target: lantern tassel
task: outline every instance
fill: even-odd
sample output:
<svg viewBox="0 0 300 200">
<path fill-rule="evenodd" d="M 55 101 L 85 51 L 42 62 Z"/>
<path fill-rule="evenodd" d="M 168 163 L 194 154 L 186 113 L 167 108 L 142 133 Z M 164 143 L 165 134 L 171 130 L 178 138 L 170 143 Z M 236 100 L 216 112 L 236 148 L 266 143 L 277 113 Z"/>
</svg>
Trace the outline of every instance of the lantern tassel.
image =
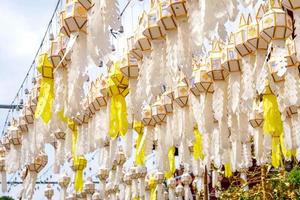
<svg viewBox="0 0 300 200">
<path fill-rule="evenodd" d="M 8 192 L 7 191 L 7 182 L 6 175 L 6 171 L 1 171 L 1 185 L 2 193 Z"/>
</svg>

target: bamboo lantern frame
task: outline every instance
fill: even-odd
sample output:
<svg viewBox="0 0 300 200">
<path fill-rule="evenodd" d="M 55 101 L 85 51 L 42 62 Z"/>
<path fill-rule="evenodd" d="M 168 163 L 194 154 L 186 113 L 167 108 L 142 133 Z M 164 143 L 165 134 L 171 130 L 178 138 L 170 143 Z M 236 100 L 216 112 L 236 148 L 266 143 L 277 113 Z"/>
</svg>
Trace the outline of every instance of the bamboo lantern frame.
<svg viewBox="0 0 300 200">
<path fill-rule="evenodd" d="M 161 0 L 159 3 L 159 18 L 157 22 L 160 27 L 166 31 L 170 31 L 178 29 L 177 28 L 177 24 L 176 20 L 171 11 L 170 4 L 170 0 Z"/>
<path fill-rule="evenodd" d="M 236 50 L 234 43 L 234 37 L 232 33 L 229 37 L 229 40 L 227 45 L 223 48 L 222 53 L 222 58 L 221 63 L 222 67 L 230 72 L 240 72 L 242 63 L 240 55 Z"/>
<path fill-rule="evenodd" d="M 293 23 L 291 18 L 286 12 L 282 10 L 280 1 L 278 0 L 274 0 L 274 2 L 273 3 L 269 2 L 269 5 L 270 9 L 264 15 L 259 24 L 260 33 L 261 37 L 267 41 L 268 42 L 272 41 L 270 40 L 284 39 L 288 37 L 292 34 L 293 30 Z"/>
<path fill-rule="evenodd" d="M 188 105 L 189 93 L 189 87 L 184 81 L 180 81 L 177 85 L 175 90 L 174 91 L 174 99 L 177 104 L 181 107 L 184 107 Z"/>
<path fill-rule="evenodd" d="M 85 8 L 77 1 L 79 0 L 67 0 L 65 10 L 65 16 L 64 20 L 67 28 L 70 33 L 77 32 L 79 31 L 86 32 L 87 18 L 87 12 Z"/>
<path fill-rule="evenodd" d="M 166 118 L 167 112 L 165 107 L 163 103 L 161 98 L 159 97 L 155 103 L 151 106 L 152 117 L 156 122 L 157 123 L 161 123 L 166 122 Z"/>
<path fill-rule="evenodd" d="M 297 53 L 295 41 L 290 37 L 286 40 L 286 47 L 288 51 L 286 52 L 289 54 L 285 57 L 287 61 L 287 67 L 297 67 L 299 64 L 299 62 L 297 58 Z"/>
<path fill-rule="evenodd" d="M 91 0 L 78 0 L 78 1 L 87 11 L 94 6 L 93 5 L 93 4 Z"/>
<path fill-rule="evenodd" d="M 139 25 L 137 31 L 136 30 L 134 41 L 135 39 L 135 46 L 142 51 L 150 51 L 151 49 L 151 44 L 150 39 L 143 35 L 143 31 L 147 28 L 147 14 L 144 12 L 143 12 L 139 20 Z"/>
<path fill-rule="evenodd" d="M 268 62 L 268 67 L 271 75 L 275 83 L 281 82 L 285 80 L 285 75 L 281 76 L 278 75 L 278 67 L 277 65 L 279 64 L 278 60 L 279 62 L 278 58 L 271 55 L 271 57 L 269 61 Z"/>
<path fill-rule="evenodd" d="M 131 53 L 126 53 L 123 57 L 123 58 L 121 62 L 120 70 L 123 74 L 125 76 L 129 78 L 137 79 L 136 78 L 138 77 L 139 73 L 139 68 L 137 58 L 130 54 Z"/>
<path fill-rule="evenodd" d="M 289 9 L 294 10 L 300 9 L 300 2 L 297 0 L 282 0 L 282 2 L 283 6 L 284 6 Z"/>
<path fill-rule="evenodd" d="M 66 14 L 65 10 L 62 10 L 60 13 L 60 33 L 66 36 L 66 37 L 70 37 L 70 33 L 68 29 L 64 19 L 66 18 Z"/>
<path fill-rule="evenodd" d="M 177 18 L 183 18 L 187 17 L 187 13 L 186 0 L 170 0 L 170 8 L 173 15 L 174 16 Z"/>
<path fill-rule="evenodd" d="M 162 96 L 162 102 L 165 108 L 167 114 L 173 113 L 173 100 L 174 98 L 173 91 L 167 91 L 163 93 Z"/>
<path fill-rule="evenodd" d="M 244 15 L 242 14 L 240 18 L 239 28 L 237 32 L 234 33 L 234 42 L 236 50 L 240 55 L 241 56 L 243 57 L 250 54 L 252 52 L 250 48 L 246 45 L 247 37 L 247 31 L 248 25 L 246 20 L 245 19 Z"/>
<path fill-rule="evenodd" d="M 210 76 L 208 75 L 207 70 L 207 65 L 205 61 L 203 62 L 201 62 L 199 66 L 196 62 L 195 64 L 193 72 L 191 81 L 190 82 L 191 87 L 190 89 L 192 93 L 196 96 L 199 96 L 201 92 L 202 93 L 206 93 L 205 92 L 209 93 L 213 93 L 214 91 L 213 82 Z"/>
<path fill-rule="evenodd" d="M 223 81 L 227 78 L 228 74 L 228 71 L 223 68 L 221 64 L 222 54 L 222 50 L 221 45 L 219 41 L 215 40 L 213 43 L 213 47 L 209 54 L 208 63 L 209 68 L 208 71 L 208 75 L 215 81 Z"/>
<path fill-rule="evenodd" d="M 140 60 L 142 60 L 143 56 L 141 49 L 140 49 L 136 47 L 135 43 L 134 39 L 135 40 L 134 36 L 132 36 L 128 38 L 127 41 L 127 46 L 129 53 L 137 59 Z"/>
<path fill-rule="evenodd" d="M 152 115 L 152 111 L 150 106 L 149 105 L 145 105 L 143 108 L 142 113 L 142 120 L 145 126 L 153 126 L 157 123 L 156 122 L 153 118 Z"/>
<path fill-rule="evenodd" d="M 38 173 L 39 172 L 45 167 L 48 162 L 48 156 L 44 153 L 40 153 L 34 160 L 33 162 L 27 165 L 28 170 L 31 171 Z"/>
</svg>

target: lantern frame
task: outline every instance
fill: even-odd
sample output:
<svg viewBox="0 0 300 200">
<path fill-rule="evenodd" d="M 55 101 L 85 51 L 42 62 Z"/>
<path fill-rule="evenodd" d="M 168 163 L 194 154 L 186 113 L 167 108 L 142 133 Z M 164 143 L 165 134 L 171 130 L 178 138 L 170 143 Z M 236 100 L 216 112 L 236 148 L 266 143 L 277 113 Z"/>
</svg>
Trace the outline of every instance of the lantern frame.
<svg viewBox="0 0 300 200">
<path fill-rule="evenodd" d="M 87 12 L 85 8 L 77 1 L 79 0 L 67 0 L 65 10 L 65 19 L 64 17 L 65 24 L 67 28 L 69 33 L 77 32 L 79 31 L 86 32 L 87 20 Z"/>
<path fill-rule="evenodd" d="M 241 70 L 242 63 L 240 55 L 237 51 L 235 46 L 234 43 L 234 37 L 232 33 L 229 37 L 229 41 L 227 45 L 222 49 L 222 55 L 221 64 L 224 69 L 229 71 L 230 72 L 240 72 Z"/>
<path fill-rule="evenodd" d="M 289 9 L 293 10 L 297 10 L 300 9 L 300 2 L 297 0 L 282 0 L 282 2 L 283 6 L 284 6 Z"/>
<path fill-rule="evenodd" d="M 60 33 L 66 36 L 66 37 L 70 37 L 70 33 L 68 29 L 64 19 L 66 18 L 66 14 L 65 10 L 62 10 L 60 13 Z"/>
<path fill-rule="evenodd" d="M 127 44 L 128 52 L 138 60 L 142 60 L 143 59 L 143 55 L 141 49 L 137 48 L 135 44 L 135 37 L 133 36 L 129 37 L 127 40 Z"/>
<path fill-rule="evenodd" d="M 151 106 L 151 111 L 152 117 L 155 121 L 157 123 L 161 123 L 166 122 L 166 118 L 167 112 L 165 107 L 162 102 L 161 98 L 157 98 L 159 99 Z"/>
<path fill-rule="evenodd" d="M 153 126 L 157 123 L 156 122 L 153 118 L 152 115 L 152 111 L 150 105 L 145 105 L 142 110 L 142 122 L 143 122 L 145 126 Z"/>
<path fill-rule="evenodd" d="M 208 71 L 208 75 L 215 81 L 223 81 L 227 78 L 228 74 L 228 71 L 223 68 L 221 63 L 222 55 L 221 46 L 220 42 L 216 40 L 216 41 L 213 42 L 213 47 L 209 54 L 208 63 L 209 68 Z"/>
<path fill-rule="evenodd" d="M 144 34 L 143 36 L 143 32 L 147 27 L 147 16 L 145 12 L 143 12 L 139 20 L 139 25 L 134 37 L 135 43 L 135 47 L 141 50 L 142 51 L 150 51 L 152 47 L 150 40 Z"/>
<path fill-rule="evenodd" d="M 251 48 L 250 48 L 246 45 L 247 37 L 247 31 L 248 25 L 243 14 L 242 13 L 240 20 L 239 27 L 238 31 L 233 34 L 234 38 L 234 44 L 237 52 L 243 57 L 250 54 L 252 52 Z"/>
<path fill-rule="evenodd" d="M 171 12 L 170 4 L 170 0 L 161 0 L 158 5 L 159 5 L 159 18 L 157 22 L 157 23 L 160 27 L 166 31 L 170 31 L 178 29 L 177 28 L 177 23 L 175 18 Z"/>
<path fill-rule="evenodd" d="M 175 90 L 174 91 L 174 99 L 177 104 L 181 107 L 184 107 L 188 105 L 189 95 L 189 88 L 187 84 L 184 82 L 182 81 L 178 83 Z"/>
<path fill-rule="evenodd" d="M 191 88 L 190 89 L 192 93 L 196 96 L 199 96 L 201 92 L 202 93 L 213 93 L 214 91 L 213 82 L 211 78 L 208 74 L 207 71 L 207 67 L 205 63 L 205 62 L 201 64 L 200 65 L 200 66 L 195 65 L 190 83 Z"/>
<path fill-rule="evenodd" d="M 286 46 L 288 55 L 286 56 L 285 57 L 287 61 L 287 66 L 285 67 L 297 67 L 299 64 L 299 62 L 297 58 L 297 52 L 295 40 L 293 40 L 290 36 L 287 40 L 286 38 Z"/>
<path fill-rule="evenodd" d="M 173 100 L 174 98 L 173 91 L 167 91 L 163 93 L 162 96 L 162 102 L 165 108 L 167 114 L 173 113 Z"/>
<path fill-rule="evenodd" d="M 122 62 L 121 60 L 120 70 L 125 77 L 136 79 L 138 77 L 139 73 L 139 68 L 137 58 L 135 57 L 131 54 L 130 53 L 126 53 L 123 57 Z"/>
<path fill-rule="evenodd" d="M 183 18 L 187 17 L 187 12 L 188 14 L 186 6 L 186 0 L 170 0 L 170 9 L 172 13 L 172 15 L 176 17 L 177 18 Z"/>
<path fill-rule="evenodd" d="M 91 0 L 78 0 L 78 1 L 88 12 L 93 6 L 93 4 Z"/>
</svg>

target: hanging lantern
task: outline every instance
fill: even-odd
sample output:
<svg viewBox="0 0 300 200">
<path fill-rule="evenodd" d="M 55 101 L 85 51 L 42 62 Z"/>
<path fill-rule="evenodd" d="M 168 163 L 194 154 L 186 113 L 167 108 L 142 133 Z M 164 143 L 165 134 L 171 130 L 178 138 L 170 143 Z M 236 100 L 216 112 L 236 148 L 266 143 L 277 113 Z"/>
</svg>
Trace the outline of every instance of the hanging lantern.
<svg viewBox="0 0 300 200">
<path fill-rule="evenodd" d="M 88 177 L 86 182 L 85 183 L 84 188 L 84 192 L 89 195 L 92 195 L 95 191 L 95 184 L 93 182 L 91 177 Z"/>
<path fill-rule="evenodd" d="M 177 196 L 182 197 L 184 196 L 184 188 L 181 183 L 179 184 L 178 184 L 175 190 Z"/>
<path fill-rule="evenodd" d="M 78 0 L 79 3 L 88 11 L 93 5 L 92 0 Z"/>
<path fill-rule="evenodd" d="M 147 28 L 147 16 L 145 12 L 143 12 L 139 20 L 139 25 L 137 30 L 135 36 L 134 40 L 136 41 L 135 46 L 142 51 L 147 51 L 151 50 L 151 45 L 150 41 L 147 37 L 143 35 L 143 31 Z"/>
<path fill-rule="evenodd" d="M 21 145 L 22 134 L 20 130 L 16 127 L 16 122 L 13 122 L 12 126 L 9 127 L 8 131 L 8 135 L 10 143 L 14 145 Z"/>
<path fill-rule="evenodd" d="M 69 186 L 71 179 L 70 177 L 65 174 L 64 173 L 62 177 L 60 177 L 59 181 L 58 179 L 58 184 L 61 186 L 59 187 L 66 188 Z"/>
<path fill-rule="evenodd" d="M 261 127 L 263 122 L 263 118 L 262 109 L 260 109 L 260 104 L 261 106 L 263 105 L 259 102 L 259 98 L 258 100 L 257 98 L 253 104 L 253 108 L 251 114 L 250 112 L 249 122 L 252 127 L 255 128 Z"/>
<path fill-rule="evenodd" d="M 224 69 L 229 71 L 230 72 L 240 72 L 242 63 L 240 55 L 237 52 L 234 43 L 234 35 L 232 34 L 230 34 L 228 44 L 223 48 L 222 53 L 222 61 L 221 59 L 222 66 Z"/>
<path fill-rule="evenodd" d="M 64 140 L 66 135 L 66 133 L 61 131 L 58 131 L 54 133 L 56 139 L 59 140 Z"/>
<path fill-rule="evenodd" d="M 78 114 L 77 116 L 73 118 L 74 121 L 77 125 L 88 124 L 90 117 L 86 112 L 81 113 L 83 114 Z"/>
<path fill-rule="evenodd" d="M 51 200 L 54 194 L 54 191 L 50 184 L 48 184 L 44 192 L 45 197 L 49 200 Z"/>
<path fill-rule="evenodd" d="M 161 98 L 159 97 L 156 102 L 152 105 L 151 109 L 152 113 L 152 118 L 157 122 L 155 123 L 160 123 L 165 122 L 167 112 L 165 106 L 164 106 Z"/>
<path fill-rule="evenodd" d="M 285 78 L 284 73 L 285 71 L 281 69 L 285 68 L 286 64 L 285 58 L 283 57 L 275 57 L 271 55 L 271 57 L 268 63 L 269 70 L 274 81 L 275 82 L 279 82 L 284 81 Z"/>
<path fill-rule="evenodd" d="M 155 172 L 155 179 L 157 183 L 158 184 L 162 184 L 165 179 L 165 174 L 161 172 L 157 172 L 156 174 Z"/>
<path fill-rule="evenodd" d="M 264 15 L 259 24 L 260 34 L 262 38 L 269 42 L 272 40 L 280 39 L 284 39 L 288 37 L 292 34 L 293 30 L 293 23 L 291 18 L 286 12 L 282 10 L 281 6 L 281 2 L 279 0 L 275 0 L 273 1 L 269 1 L 269 8 L 270 8 Z"/>
<path fill-rule="evenodd" d="M 173 111 L 173 91 L 165 91 L 162 95 L 162 102 L 165 108 L 167 114 L 168 113 L 172 113 Z"/>
<path fill-rule="evenodd" d="M 87 194 L 83 191 L 82 192 L 76 193 L 76 199 L 86 199 L 87 198 Z"/>
<path fill-rule="evenodd" d="M 253 23 L 250 15 L 248 16 L 247 29 L 247 33 L 246 46 L 253 51 L 260 50 L 266 50 L 268 47 L 268 43 L 260 36 L 259 29 L 259 25 L 258 23 L 259 21 L 263 16 L 265 12 L 263 7 L 261 4 L 256 15 L 256 21 L 254 22 Z"/>
<path fill-rule="evenodd" d="M 287 63 L 287 67 L 291 67 L 295 66 L 296 67 L 299 63 L 298 59 L 297 58 L 297 53 L 295 41 L 291 38 L 293 37 L 288 37 L 290 38 L 286 39 L 286 45 L 288 52 L 287 50 L 288 55 L 286 57 Z"/>
<path fill-rule="evenodd" d="M 222 53 L 221 46 L 220 42 L 216 40 L 216 41 L 213 42 L 212 52 L 211 50 L 210 53 L 208 63 L 209 67 L 208 71 L 208 75 L 215 81 L 225 80 L 228 75 L 228 71 L 223 68 L 221 64 Z"/>
<path fill-rule="evenodd" d="M 117 165 L 118 165 L 122 166 L 126 161 L 126 157 L 124 153 L 125 152 L 119 151 L 116 156 Z"/>
<path fill-rule="evenodd" d="M 57 39 L 50 42 L 50 47 L 48 53 L 50 62 L 51 62 L 54 68 L 57 67 L 61 60 L 62 59 L 60 55 L 59 56 L 60 47 L 59 42 Z"/>
<path fill-rule="evenodd" d="M 236 50 L 242 57 L 247 55 L 251 53 L 251 49 L 247 47 L 246 43 L 247 37 L 247 29 L 248 25 L 243 14 L 242 13 L 240 20 L 239 27 L 238 31 L 234 33 L 234 41 Z"/>
<path fill-rule="evenodd" d="M 5 147 L 6 151 L 9 151 L 10 149 L 10 141 L 8 136 L 6 135 L 3 137 L 2 138 L 1 142 L 4 147 Z"/>
<path fill-rule="evenodd" d="M 5 157 L 6 151 L 6 150 L 4 146 L 0 146 L 0 157 Z"/>
<path fill-rule="evenodd" d="M 156 0 L 154 4 L 152 0 L 151 3 L 151 7 L 149 12 L 147 16 L 146 15 L 147 21 L 146 19 L 147 23 L 146 27 L 143 31 L 143 35 L 152 40 L 158 40 L 163 39 L 163 38 L 165 34 L 164 30 L 158 25 L 157 21 L 159 17 L 159 8 Z"/>
<path fill-rule="evenodd" d="M 121 65 L 121 63 L 122 62 L 118 61 L 113 63 L 109 66 L 108 65 L 109 71 L 109 76 L 112 81 L 113 81 L 114 85 L 118 87 L 125 88 L 128 86 L 128 78 L 125 76 L 123 74 L 120 69 Z"/>
<path fill-rule="evenodd" d="M 87 12 L 83 6 L 76 0 L 67 0 L 66 5 L 65 12 L 65 16 L 64 20 L 67 28 L 70 33 L 75 32 L 81 31 L 85 32 L 86 31 L 87 17 Z"/>
<path fill-rule="evenodd" d="M 77 194 L 72 193 L 68 195 L 66 199 L 67 200 L 77 200 L 76 195 Z"/>
<path fill-rule="evenodd" d="M 126 53 L 121 62 L 120 69 L 124 76 L 129 77 L 127 78 L 132 78 L 136 79 L 138 77 L 139 73 L 139 69 L 138 65 L 137 58 L 130 54 L 131 53 Z"/>
<path fill-rule="evenodd" d="M 136 59 L 140 60 L 144 57 L 143 56 L 141 49 L 137 48 L 135 44 L 134 37 L 135 36 L 132 36 L 128 38 L 127 41 L 127 47 L 130 54 L 131 55 L 135 57 Z"/>
<path fill-rule="evenodd" d="M 297 107 L 293 105 L 294 106 L 290 106 L 286 108 L 286 112 L 288 117 L 292 117 L 290 116 L 294 115 L 298 113 L 298 108 Z"/>
<path fill-rule="evenodd" d="M 109 174 L 109 170 L 106 168 L 100 168 L 99 173 L 98 171 L 97 177 L 100 181 L 104 180 L 104 181 L 108 178 Z"/>
<path fill-rule="evenodd" d="M 192 93 L 196 96 L 199 96 L 201 92 L 202 93 L 206 93 L 205 92 L 209 93 L 213 93 L 214 89 L 213 87 L 213 83 L 210 76 L 209 76 L 207 72 L 208 68 L 206 62 L 204 61 L 203 63 L 202 61 L 199 67 L 196 62 L 193 70 L 192 77 L 192 78 L 190 82 L 191 87 L 190 89 Z"/>
<path fill-rule="evenodd" d="M 40 153 L 34 160 L 33 162 L 27 165 L 27 167 L 29 171 L 33 171 L 37 173 L 41 171 L 41 169 L 45 167 L 48 162 L 48 156 L 44 153 Z"/>
<path fill-rule="evenodd" d="M 189 89 L 188 85 L 183 81 L 180 81 L 177 85 L 177 86 L 174 92 L 174 99 L 176 102 L 180 107 L 184 107 L 187 106 L 188 103 Z"/>
<path fill-rule="evenodd" d="M 177 18 L 184 17 L 188 16 L 187 15 L 186 0 L 170 0 L 170 7 L 172 14 Z"/>
<path fill-rule="evenodd" d="M 155 121 L 152 116 L 151 107 L 149 105 L 145 105 L 142 110 L 142 120 L 145 126 L 154 126 L 156 122 Z"/>
<path fill-rule="evenodd" d="M 66 11 L 64 10 L 63 9 L 60 13 L 60 33 L 68 37 L 70 36 L 70 33 L 65 22 L 66 15 Z"/>
<path fill-rule="evenodd" d="M 92 106 L 94 110 L 99 111 L 101 107 L 105 107 L 107 104 L 107 99 L 100 91 L 101 86 L 100 84 L 101 80 L 98 78 L 97 78 L 95 83 L 93 82 L 92 81 L 89 95 L 89 102 L 91 103 L 90 106 Z"/>
<path fill-rule="evenodd" d="M 34 113 L 32 113 L 32 111 L 29 106 L 25 105 L 22 110 L 21 113 L 21 115 L 27 123 L 28 124 L 33 124 L 34 120 Z"/>
<path fill-rule="evenodd" d="M 39 76 L 36 78 L 37 80 L 34 84 L 32 91 L 32 92 L 31 96 L 32 94 L 31 100 L 33 104 L 34 107 L 35 105 L 34 111 L 35 109 L 37 104 L 40 91 L 41 83 L 41 76 Z"/>
<path fill-rule="evenodd" d="M 26 121 L 24 116 L 20 116 L 18 119 L 18 128 L 23 132 L 28 132 L 28 125 L 27 121 Z"/>
<path fill-rule="evenodd" d="M 297 0 L 282 0 L 282 2 L 283 6 L 287 7 L 287 8 L 292 10 L 296 10 L 300 8 L 300 2 Z"/>
<path fill-rule="evenodd" d="M 105 97 L 109 96 L 108 95 L 108 90 L 107 77 L 106 77 L 102 74 L 101 74 L 99 79 L 100 81 L 100 93 Z"/>
<path fill-rule="evenodd" d="M 177 24 L 175 19 L 171 12 L 170 5 L 170 0 L 161 0 L 159 4 L 159 17 L 158 22 L 157 22 L 159 26 L 163 29 L 167 31 L 174 30 L 178 29 L 177 28 Z"/>
</svg>

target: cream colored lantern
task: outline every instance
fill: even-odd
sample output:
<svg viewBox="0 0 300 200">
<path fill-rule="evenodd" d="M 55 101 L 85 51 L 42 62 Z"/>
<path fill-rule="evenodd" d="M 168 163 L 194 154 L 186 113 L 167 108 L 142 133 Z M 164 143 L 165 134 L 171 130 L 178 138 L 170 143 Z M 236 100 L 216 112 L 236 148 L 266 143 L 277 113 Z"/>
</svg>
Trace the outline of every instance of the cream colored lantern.
<svg viewBox="0 0 300 200">
<path fill-rule="evenodd" d="M 243 14 L 242 13 L 240 20 L 239 27 L 238 31 L 234 33 L 234 41 L 236 50 L 242 57 L 247 55 L 251 53 L 251 49 L 246 45 L 247 37 L 247 31 L 248 25 L 245 18 Z"/>
<path fill-rule="evenodd" d="M 230 34 L 228 43 L 222 50 L 222 59 L 221 61 L 222 67 L 230 72 L 240 72 L 242 63 L 241 58 L 235 47 L 234 40 L 234 35 L 232 34 Z"/>
<path fill-rule="evenodd" d="M 144 11 L 139 19 L 139 25 L 137 31 L 136 30 L 134 41 L 135 39 L 135 46 L 142 51 L 147 51 L 151 50 L 151 44 L 150 39 L 143 35 L 143 31 L 147 28 L 147 15 Z"/>
<path fill-rule="evenodd" d="M 28 105 L 25 105 L 22 110 L 21 112 L 21 116 L 23 116 L 25 121 L 28 123 L 26 124 L 33 124 L 34 120 L 34 114 Z"/>
<path fill-rule="evenodd" d="M 4 147 L 5 147 L 6 151 L 9 151 L 10 149 L 10 141 L 8 136 L 6 135 L 3 137 L 2 138 L 1 142 Z"/>
<path fill-rule="evenodd" d="M 16 122 L 12 122 L 13 124 L 9 127 L 8 132 L 9 130 L 8 134 L 9 140 L 11 144 L 16 145 L 21 145 L 22 140 L 22 136 L 21 132 L 16 126 Z"/>
<path fill-rule="evenodd" d="M 151 108 L 152 114 L 152 118 L 157 122 L 155 123 L 160 123 L 165 122 L 166 117 L 167 113 L 166 109 L 163 103 L 161 98 L 159 96 L 157 100 L 152 106 Z"/>
<path fill-rule="evenodd" d="M 283 7 L 284 6 L 287 8 L 292 10 L 296 10 L 300 8 L 300 4 L 299 0 L 282 0 Z"/>
<path fill-rule="evenodd" d="M 107 168 L 100 168 L 99 173 L 98 171 L 97 178 L 101 181 L 103 181 L 104 179 L 104 181 L 108 178 L 109 174 L 109 172 Z"/>
<path fill-rule="evenodd" d="M 143 56 L 141 49 L 137 48 L 135 44 L 135 40 L 134 36 L 132 36 L 128 38 L 127 41 L 127 46 L 129 53 L 137 59 L 140 60 L 144 57 Z"/>
<path fill-rule="evenodd" d="M 293 105 L 294 106 L 290 106 L 286 108 L 286 112 L 288 117 L 292 117 L 291 116 L 298 113 L 298 107 Z"/>
<path fill-rule="evenodd" d="M 85 181 L 84 190 L 86 194 L 91 196 L 95 191 L 95 184 L 93 182 L 91 177 L 88 177 L 86 183 Z"/>
<path fill-rule="evenodd" d="M 38 173 L 39 172 L 45 167 L 48 162 L 48 156 L 44 153 L 40 153 L 34 160 L 33 162 L 27 165 L 28 170 L 34 172 Z"/>
<path fill-rule="evenodd" d="M 167 31 L 174 30 L 175 30 L 177 29 L 177 25 L 175 17 L 172 14 L 170 6 L 170 0 L 161 0 L 159 4 L 159 17 L 158 22 L 157 22 L 159 26 L 163 29 Z"/>
<path fill-rule="evenodd" d="M 262 38 L 269 42 L 272 40 L 280 39 L 284 39 L 288 37 L 292 34 L 293 30 L 293 23 L 291 18 L 286 12 L 282 10 L 281 3 L 279 0 L 275 0 L 273 1 L 269 1 L 269 9 L 264 15 L 259 24 L 260 34 Z"/>
<path fill-rule="evenodd" d="M 35 109 L 37 104 L 40 91 L 41 83 L 41 76 L 37 76 L 39 77 L 36 77 L 36 82 L 34 84 L 32 91 L 32 96 L 31 100 L 33 103 L 33 104 L 35 107 Z"/>
<path fill-rule="evenodd" d="M 168 112 L 168 114 L 173 112 L 173 100 L 174 98 L 173 91 L 165 91 L 162 95 L 162 102 L 165 108 L 166 112 L 167 114 Z"/>
<path fill-rule="evenodd" d="M 4 146 L 0 146 L 0 157 L 5 157 L 6 151 L 6 150 Z"/>
<path fill-rule="evenodd" d="M 66 18 L 66 11 L 64 10 L 63 9 L 60 13 L 60 33 L 68 37 L 70 36 L 70 33 L 68 29 L 64 19 Z"/>
<path fill-rule="evenodd" d="M 122 61 L 121 62 L 120 70 L 123 74 L 125 76 L 129 78 L 137 79 L 135 78 L 137 78 L 139 74 L 139 70 L 137 58 L 130 54 L 131 53 L 126 53 L 123 57 Z"/>
<path fill-rule="evenodd" d="M 255 110 L 250 114 L 249 121 L 250 125 L 254 128 L 257 128 L 262 126 L 263 121 L 263 117 L 262 113 L 261 113 L 256 110 Z"/>
<path fill-rule="evenodd" d="M 64 20 L 67 28 L 70 33 L 75 32 L 81 31 L 86 32 L 87 16 L 87 12 L 83 6 L 77 1 L 79 0 L 67 0 L 66 5 L 65 12 L 65 16 Z"/>
<path fill-rule="evenodd" d="M 286 47 L 288 51 L 288 55 L 285 57 L 287 61 L 287 67 L 289 67 L 298 66 L 299 62 L 297 58 L 297 53 L 295 41 L 291 38 L 293 37 L 288 37 L 290 38 L 286 39 Z"/>
<path fill-rule="evenodd" d="M 254 22 L 253 23 L 250 14 L 248 17 L 247 33 L 246 46 L 253 51 L 260 50 L 265 50 L 268 48 L 268 44 L 266 40 L 265 40 L 260 36 L 259 27 L 259 21 L 263 16 L 265 12 L 263 7 L 261 4 L 256 15 L 256 21 Z"/>
<path fill-rule="evenodd" d="M 148 38 L 152 40 L 159 40 L 164 38 L 165 33 L 163 29 L 159 26 L 157 22 L 159 18 L 159 6 L 157 2 L 157 0 L 151 0 L 151 7 L 149 12 L 146 17 L 147 19 L 147 23 L 146 27 L 143 31 L 143 34 Z"/>
<path fill-rule="evenodd" d="M 173 15 L 177 18 L 186 17 L 187 15 L 186 0 L 170 0 L 170 8 Z"/>
<path fill-rule="evenodd" d="M 57 67 L 61 60 L 62 59 L 60 55 L 59 56 L 60 47 L 58 39 L 56 39 L 50 42 L 50 47 L 48 51 L 49 59 L 52 64 L 54 68 Z"/>
<path fill-rule="evenodd" d="M 221 64 L 222 55 L 222 51 L 220 42 L 216 40 L 213 43 L 212 49 L 209 54 L 208 63 L 209 68 L 208 71 L 208 75 L 215 81 L 221 81 L 226 79 L 228 75 L 228 71 L 223 68 Z"/>
<path fill-rule="evenodd" d="M 108 97 L 108 88 L 107 77 L 102 74 L 101 74 L 99 78 L 100 82 L 100 92 L 104 97 Z"/>
<path fill-rule="evenodd" d="M 26 121 L 24 116 L 20 116 L 18 119 L 18 128 L 23 132 L 28 132 L 28 125 L 27 121 Z"/>
<path fill-rule="evenodd" d="M 183 107 L 187 106 L 188 102 L 189 92 L 189 88 L 187 84 L 183 81 L 180 81 L 177 85 L 175 90 L 174 91 L 174 99 L 177 104 L 181 107 Z"/>
<path fill-rule="evenodd" d="M 44 192 L 45 197 L 49 200 L 51 200 L 54 194 L 54 191 L 50 184 L 48 184 Z"/>
<path fill-rule="evenodd" d="M 92 6 L 93 8 L 93 5 L 92 0 L 78 0 L 78 2 L 88 11 Z"/>
<path fill-rule="evenodd" d="M 142 120 L 145 126 L 154 126 L 156 122 L 155 121 L 152 116 L 152 114 L 151 107 L 149 105 L 145 105 L 142 110 Z"/>
<path fill-rule="evenodd" d="M 67 188 L 69 186 L 71 179 L 70 177 L 65 174 L 64 174 L 59 178 L 58 183 L 61 188 Z"/>
</svg>

